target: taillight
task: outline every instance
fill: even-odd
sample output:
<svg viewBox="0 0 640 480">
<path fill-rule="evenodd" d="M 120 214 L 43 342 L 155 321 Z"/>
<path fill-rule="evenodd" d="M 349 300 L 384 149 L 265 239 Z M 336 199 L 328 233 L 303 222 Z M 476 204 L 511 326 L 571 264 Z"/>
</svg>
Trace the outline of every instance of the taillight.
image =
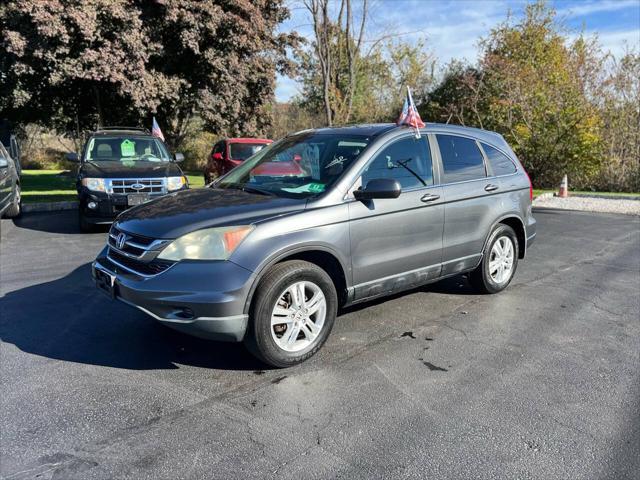
<svg viewBox="0 0 640 480">
<path fill-rule="evenodd" d="M 533 188 L 531 180 L 528 174 L 524 168 L 523 169 L 523 170 L 529 182 L 530 201 L 533 201 L 534 194 L 533 193 Z"/>
</svg>

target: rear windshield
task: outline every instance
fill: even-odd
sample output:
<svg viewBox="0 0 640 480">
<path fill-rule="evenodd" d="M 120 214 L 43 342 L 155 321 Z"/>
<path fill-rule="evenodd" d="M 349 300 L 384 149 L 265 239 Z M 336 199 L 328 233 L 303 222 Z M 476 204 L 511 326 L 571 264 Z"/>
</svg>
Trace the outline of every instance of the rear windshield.
<svg viewBox="0 0 640 480">
<path fill-rule="evenodd" d="M 85 152 L 84 160 L 93 162 L 110 161 L 132 162 L 141 161 L 162 162 L 171 160 L 170 156 L 162 142 L 157 138 L 146 136 L 101 136 L 91 138 Z"/>
<path fill-rule="evenodd" d="M 269 143 L 261 143 L 263 144 L 255 143 L 250 144 L 246 143 L 231 143 L 229 147 L 230 154 L 230 158 L 237 161 L 243 161 L 245 160 L 265 147 Z"/>
</svg>

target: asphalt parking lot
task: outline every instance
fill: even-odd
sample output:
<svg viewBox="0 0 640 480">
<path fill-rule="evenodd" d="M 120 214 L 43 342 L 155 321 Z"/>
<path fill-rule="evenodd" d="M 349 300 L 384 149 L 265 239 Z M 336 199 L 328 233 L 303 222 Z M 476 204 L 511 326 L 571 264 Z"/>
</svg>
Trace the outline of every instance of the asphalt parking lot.
<svg viewBox="0 0 640 480">
<path fill-rule="evenodd" d="M 79 234 L 73 212 L 27 215 L 19 221 L 1 221 L 0 271 L 1 289 L 0 323 L 2 380 L 0 474 L 4 479 L 181 478 L 566 478 L 613 479 L 640 478 L 640 221 L 639 217 L 538 210 L 539 236 L 508 290 L 496 296 L 475 295 L 461 276 L 342 313 L 326 346 L 308 363 L 288 370 L 267 370 L 240 346 L 202 341 L 170 331 L 132 308 L 110 300 L 93 289 L 89 264 L 104 243 L 107 233 Z"/>
</svg>

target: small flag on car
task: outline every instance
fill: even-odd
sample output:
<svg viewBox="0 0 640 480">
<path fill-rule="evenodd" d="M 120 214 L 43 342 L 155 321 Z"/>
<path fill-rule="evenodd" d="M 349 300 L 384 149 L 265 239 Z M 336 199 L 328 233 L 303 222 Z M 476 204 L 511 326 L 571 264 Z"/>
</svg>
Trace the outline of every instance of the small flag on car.
<svg viewBox="0 0 640 480">
<path fill-rule="evenodd" d="M 416 133 L 416 138 L 420 138 L 420 133 L 419 129 L 425 126 L 424 122 L 421 119 L 411 95 L 410 89 L 407 85 L 407 95 L 404 102 L 402 111 L 397 121 L 397 125 L 407 125 L 413 127 Z"/>
<path fill-rule="evenodd" d="M 165 140 L 164 136 L 154 116 L 153 118 L 152 127 L 152 135 L 159 138 L 164 142 Z"/>
</svg>

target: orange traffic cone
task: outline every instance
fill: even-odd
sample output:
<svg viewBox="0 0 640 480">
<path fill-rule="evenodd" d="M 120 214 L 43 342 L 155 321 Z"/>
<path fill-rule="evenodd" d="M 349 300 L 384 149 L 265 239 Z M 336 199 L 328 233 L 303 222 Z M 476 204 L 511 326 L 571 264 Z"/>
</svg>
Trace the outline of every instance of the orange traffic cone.
<svg viewBox="0 0 640 480">
<path fill-rule="evenodd" d="M 563 198 L 567 198 L 568 196 L 568 180 L 567 175 L 564 175 L 561 182 L 558 195 L 556 196 Z"/>
</svg>

